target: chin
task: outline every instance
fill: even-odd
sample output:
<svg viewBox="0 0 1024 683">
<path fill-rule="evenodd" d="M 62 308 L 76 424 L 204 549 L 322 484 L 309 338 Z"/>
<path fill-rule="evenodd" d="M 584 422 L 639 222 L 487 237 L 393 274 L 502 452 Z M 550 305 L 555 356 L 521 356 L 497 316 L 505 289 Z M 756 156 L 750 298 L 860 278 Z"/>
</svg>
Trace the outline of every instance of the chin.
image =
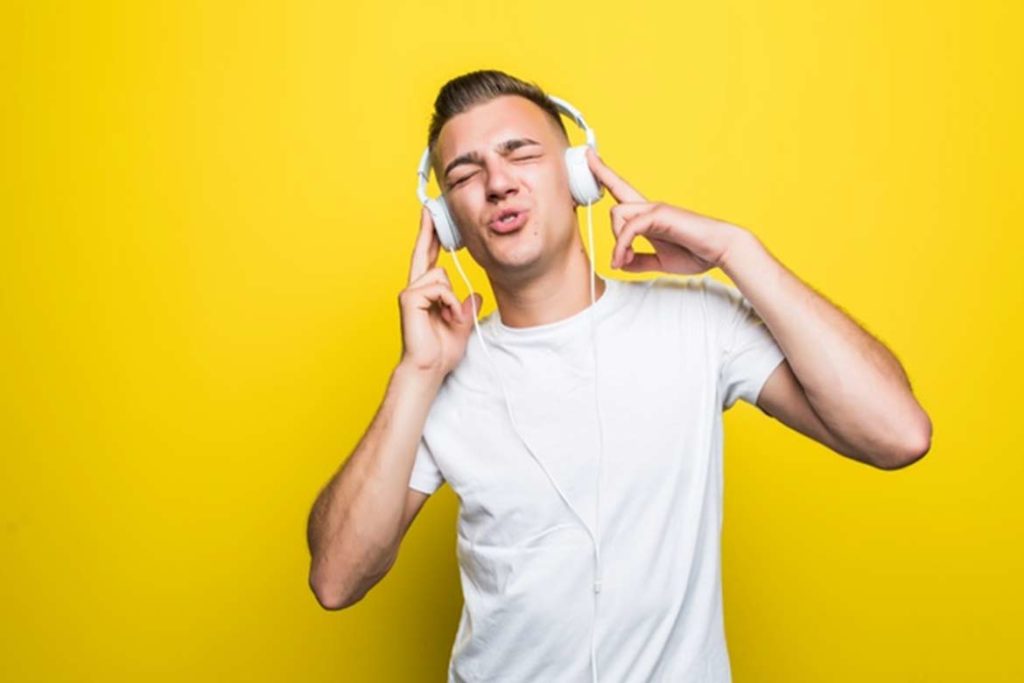
<svg viewBox="0 0 1024 683">
<path fill-rule="evenodd" d="M 495 258 L 493 262 L 499 269 L 511 272 L 520 272 L 534 269 L 544 262 L 540 253 L 536 254 L 517 254 L 511 257 L 501 258 Z"/>
<path fill-rule="evenodd" d="M 537 242 L 526 245 L 515 245 L 515 248 L 505 250 L 497 249 L 489 253 L 492 269 L 508 273 L 518 273 L 529 272 L 541 267 L 546 263 L 542 243 Z"/>
</svg>

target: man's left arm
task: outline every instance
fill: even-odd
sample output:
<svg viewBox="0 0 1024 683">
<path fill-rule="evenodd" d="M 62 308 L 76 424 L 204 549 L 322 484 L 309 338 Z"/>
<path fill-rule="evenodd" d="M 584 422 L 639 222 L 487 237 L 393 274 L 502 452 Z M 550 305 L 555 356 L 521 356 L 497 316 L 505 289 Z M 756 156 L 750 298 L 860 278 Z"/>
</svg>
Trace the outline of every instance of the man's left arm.
<svg viewBox="0 0 1024 683">
<path fill-rule="evenodd" d="M 931 445 L 931 421 L 914 396 L 907 376 L 896 357 L 849 316 L 808 286 L 773 256 L 752 232 L 740 228 L 733 230 L 719 265 L 750 303 L 787 357 L 762 388 L 757 403 L 761 409 L 791 426 L 808 421 L 808 407 L 836 440 L 879 467 L 892 470 L 911 464 L 924 455 Z"/>
<path fill-rule="evenodd" d="M 617 203 L 610 209 L 611 227 L 616 239 L 610 266 L 634 273 L 654 271 L 679 274 L 698 274 L 717 266 L 724 271 L 752 306 L 786 357 L 770 375 L 756 401 L 759 408 L 796 430 L 845 455 L 884 469 L 897 469 L 920 459 L 930 448 L 932 428 L 929 417 L 914 398 L 907 375 L 893 354 L 842 311 L 815 292 L 772 256 L 756 236 L 742 227 L 662 202 L 652 202 L 605 164 L 592 148 L 587 150 L 588 165 L 598 181 L 610 191 Z M 656 250 L 652 253 L 635 253 L 631 243 L 643 235 Z"/>
</svg>

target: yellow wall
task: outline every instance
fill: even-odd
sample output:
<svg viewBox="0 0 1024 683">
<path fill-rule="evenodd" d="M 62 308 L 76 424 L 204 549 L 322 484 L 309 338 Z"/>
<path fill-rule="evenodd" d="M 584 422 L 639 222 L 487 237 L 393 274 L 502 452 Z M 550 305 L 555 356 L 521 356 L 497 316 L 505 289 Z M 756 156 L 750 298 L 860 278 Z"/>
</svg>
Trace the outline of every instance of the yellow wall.
<svg viewBox="0 0 1024 683">
<path fill-rule="evenodd" d="M 0 490 L 0 679 L 7 681 L 442 681 L 461 603 L 453 546 L 456 499 L 447 485 L 423 509 L 391 574 L 360 604 L 341 613 L 320 610 L 306 584 L 305 518 L 316 492 L 363 435 L 401 348 L 397 301 L 419 224 L 413 177 L 435 92 L 447 78 L 475 68 L 498 67 L 532 80 L 579 106 L 596 130 L 605 160 L 647 195 L 747 226 L 791 269 L 853 315 L 899 356 L 935 426 L 932 452 L 912 468 L 886 473 L 846 460 L 742 403 L 727 414 L 724 580 L 727 633 L 737 682 L 1004 681 L 1024 679 L 1019 647 L 1024 567 L 1020 392 L 1021 229 L 1021 18 L 1015 2 L 816 2 L 504 3 L 501 9 L 478 3 L 57 3 L 23 0 L 0 9 L 3 92 L 0 315 L 3 319 Z M 606 198 L 597 209 L 598 271 L 608 275 L 611 244 Z M 463 264 L 493 309 L 483 273 L 465 257 Z M 448 254 L 441 255 L 461 299 L 467 294 Z"/>
</svg>

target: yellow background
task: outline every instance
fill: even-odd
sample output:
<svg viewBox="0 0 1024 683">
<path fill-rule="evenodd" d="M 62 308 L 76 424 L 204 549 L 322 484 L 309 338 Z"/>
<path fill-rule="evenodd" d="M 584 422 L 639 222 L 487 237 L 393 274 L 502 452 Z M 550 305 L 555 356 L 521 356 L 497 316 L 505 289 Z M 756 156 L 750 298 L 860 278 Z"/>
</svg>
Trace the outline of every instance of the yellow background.
<svg viewBox="0 0 1024 683">
<path fill-rule="evenodd" d="M 842 458 L 744 404 L 728 412 L 723 570 L 727 634 L 736 681 L 1010 681 L 1024 678 L 1020 652 L 1024 558 L 1020 408 L 1022 20 L 1015 2 L 665 2 L 656 3 L 356 3 L 6 3 L 0 13 L 3 91 L 0 314 L 3 319 L 0 493 L 0 679 L 7 681 L 443 681 L 461 603 L 454 549 L 455 497 L 447 485 L 423 508 L 391 573 L 360 604 L 339 613 L 321 610 L 307 586 L 306 516 L 319 488 L 355 446 L 376 410 L 401 347 L 397 297 L 405 282 L 419 217 L 413 178 L 437 89 L 450 77 L 478 68 L 500 68 L 533 81 L 578 106 L 595 129 L 604 159 L 646 195 L 747 226 L 788 267 L 855 317 L 899 356 L 935 426 L 932 451 L 912 468 L 886 473 Z M 634 279 L 611 269 L 607 198 L 595 210 L 599 273 Z M 493 309 L 483 274 L 463 251 L 461 262 Z M 460 298 L 468 294 L 448 254 L 441 255 Z"/>
</svg>

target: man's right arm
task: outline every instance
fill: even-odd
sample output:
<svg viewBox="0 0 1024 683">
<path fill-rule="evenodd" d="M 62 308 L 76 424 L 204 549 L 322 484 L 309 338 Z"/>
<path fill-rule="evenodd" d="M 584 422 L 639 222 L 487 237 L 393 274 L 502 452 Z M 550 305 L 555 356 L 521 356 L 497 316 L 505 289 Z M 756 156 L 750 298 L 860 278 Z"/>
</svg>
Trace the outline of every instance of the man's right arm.
<svg viewBox="0 0 1024 683">
<path fill-rule="evenodd" d="M 410 264 L 408 284 L 398 295 L 402 334 L 402 355 L 390 378 L 384 401 L 356 449 L 319 494 L 308 519 L 307 538 L 312 558 L 308 581 L 320 604 L 328 609 L 341 609 L 357 602 L 387 573 L 397 556 L 398 547 L 410 522 L 428 496 L 409 487 L 418 447 L 429 411 L 445 377 L 463 358 L 482 298 L 480 294 L 458 301 L 445 270 L 435 266 L 441 245 L 428 208 L 421 209 L 421 223 Z"/>
<path fill-rule="evenodd" d="M 311 557 L 309 584 L 320 604 L 327 609 L 342 609 L 359 601 L 389 570 L 396 559 L 399 545 L 409 525 L 428 495 L 408 488 L 417 449 L 430 408 L 443 380 L 441 373 L 423 370 L 407 363 L 399 363 L 393 370 L 384 399 L 367 431 L 351 455 L 318 495 L 308 519 L 307 536 Z"/>
</svg>

